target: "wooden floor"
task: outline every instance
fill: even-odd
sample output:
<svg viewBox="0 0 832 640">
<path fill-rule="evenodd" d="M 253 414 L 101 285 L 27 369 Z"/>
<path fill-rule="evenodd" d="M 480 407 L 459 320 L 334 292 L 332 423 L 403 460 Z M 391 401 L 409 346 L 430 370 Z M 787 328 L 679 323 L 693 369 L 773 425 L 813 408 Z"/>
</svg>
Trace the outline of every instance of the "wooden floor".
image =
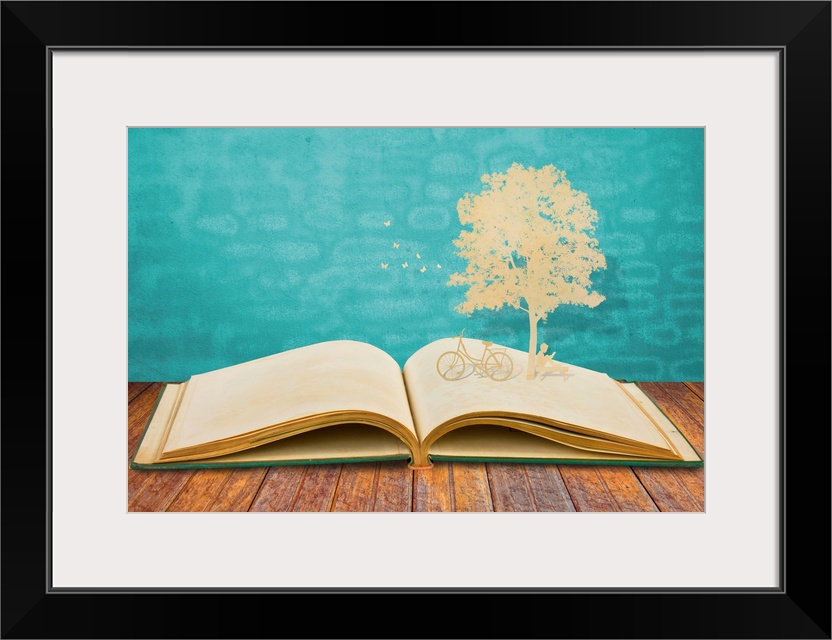
<svg viewBox="0 0 832 640">
<path fill-rule="evenodd" d="M 437 463 L 431 470 L 410 470 L 405 462 L 387 462 L 257 468 L 139 471 L 128 469 L 128 510 L 133 512 L 252 511 L 293 512 L 315 511 L 384 512 L 528 512 L 575 511 L 579 512 L 644 511 L 704 512 L 704 468 L 623 467 L 605 466 L 484 463 Z M 675 423 L 704 460 L 704 383 L 642 383 L 642 388 Z M 128 383 L 128 458 L 133 454 L 163 384 L 159 383 Z"/>
</svg>

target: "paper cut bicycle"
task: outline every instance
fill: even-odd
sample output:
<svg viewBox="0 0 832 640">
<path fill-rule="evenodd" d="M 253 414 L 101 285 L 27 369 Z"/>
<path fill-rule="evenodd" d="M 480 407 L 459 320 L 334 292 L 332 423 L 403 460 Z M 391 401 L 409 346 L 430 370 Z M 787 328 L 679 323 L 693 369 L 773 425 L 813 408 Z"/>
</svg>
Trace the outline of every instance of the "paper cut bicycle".
<svg viewBox="0 0 832 640">
<path fill-rule="evenodd" d="M 503 381 L 509 378 L 513 370 L 513 362 L 511 358 L 504 350 L 492 349 L 493 341 L 481 341 L 485 348 L 480 358 L 475 358 L 468 352 L 462 340 L 464 328 L 458 337 L 457 350 L 442 353 L 437 360 L 436 367 L 439 374 L 443 379 L 451 381 L 457 380 L 463 377 L 467 367 L 472 366 L 475 373 L 483 374 L 496 381 Z"/>
</svg>

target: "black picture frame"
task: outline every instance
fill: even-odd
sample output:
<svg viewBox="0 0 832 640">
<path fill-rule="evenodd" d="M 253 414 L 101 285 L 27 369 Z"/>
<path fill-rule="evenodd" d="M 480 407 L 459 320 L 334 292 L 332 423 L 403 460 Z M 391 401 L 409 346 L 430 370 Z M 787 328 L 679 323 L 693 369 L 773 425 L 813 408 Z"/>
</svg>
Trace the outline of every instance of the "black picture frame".
<svg viewBox="0 0 832 640">
<path fill-rule="evenodd" d="M 830 438 L 828 366 L 804 355 L 822 353 L 829 335 L 830 159 L 830 2 L 534 2 L 494 3 L 96 2 L 11 2 L 2 2 L 2 144 L 3 336 L 8 347 L 3 363 L 2 487 L 2 630 L 2 638 L 304 637 L 327 638 L 359 637 L 782 638 L 830 638 Z M 259 48 L 469 49 L 748 50 L 779 51 L 781 86 L 780 334 L 780 493 L 780 587 L 775 589 L 592 590 L 304 590 L 107 591 L 55 592 L 50 585 L 51 480 L 50 435 L 51 420 L 50 53 L 60 49 L 240 49 Z M 737 474 L 755 461 L 738 460 Z M 786 302 L 790 298 L 797 313 L 788 316 Z M 793 373 L 786 403 L 787 369 Z M 138 550 L 125 548 L 125 562 Z M 402 558 L 402 571 L 415 570 Z"/>
</svg>

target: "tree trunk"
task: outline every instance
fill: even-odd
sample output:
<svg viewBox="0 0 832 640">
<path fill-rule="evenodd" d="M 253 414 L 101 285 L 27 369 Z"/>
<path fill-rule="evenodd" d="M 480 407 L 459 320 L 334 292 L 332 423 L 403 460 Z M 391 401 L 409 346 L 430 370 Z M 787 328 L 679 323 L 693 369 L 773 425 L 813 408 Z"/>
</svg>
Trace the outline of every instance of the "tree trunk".
<svg viewBox="0 0 832 640">
<path fill-rule="evenodd" d="M 537 345 L 537 326 L 539 318 L 534 313 L 529 313 L 530 328 L 529 354 L 526 378 L 532 380 L 535 376 L 535 365 Z"/>
</svg>

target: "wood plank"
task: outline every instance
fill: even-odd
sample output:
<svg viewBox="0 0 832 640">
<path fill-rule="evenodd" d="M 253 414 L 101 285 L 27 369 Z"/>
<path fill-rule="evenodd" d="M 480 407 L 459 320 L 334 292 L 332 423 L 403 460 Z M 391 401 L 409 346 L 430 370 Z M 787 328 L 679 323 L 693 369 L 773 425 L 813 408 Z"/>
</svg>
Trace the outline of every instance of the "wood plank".
<svg viewBox="0 0 832 640">
<path fill-rule="evenodd" d="M 304 465 L 298 466 L 276 466 L 269 469 L 249 510 L 264 512 L 285 512 L 290 511 L 298 492 L 305 469 Z"/>
<path fill-rule="evenodd" d="M 295 512 L 325 512 L 331 510 L 339 478 L 343 465 L 339 464 L 317 464 L 307 466 L 302 477 L 298 493 L 291 510 Z"/>
<path fill-rule="evenodd" d="M 413 504 L 413 479 L 414 473 L 408 466 L 406 461 L 380 462 L 377 467 L 375 495 L 373 511 L 378 512 L 410 512 Z"/>
<path fill-rule="evenodd" d="M 452 490 L 452 504 L 454 512 L 490 512 L 494 511 L 485 464 L 473 462 L 452 463 L 450 475 Z"/>
<path fill-rule="evenodd" d="M 686 383 L 668 382 L 657 383 L 673 400 L 678 405 L 692 417 L 699 428 L 704 430 L 704 401 L 695 390 L 692 390 Z"/>
<path fill-rule="evenodd" d="M 262 467 L 258 468 L 239 468 L 228 470 L 226 481 L 221 490 L 214 498 L 209 510 L 213 512 L 243 512 L 249 510 L 267 473 L 267 468 Z"/>
<path fill-rule="evenodd" d="M 687 383 L 641 383 L 642 388 L 677 426 L 704 460 L 704 403 L 695 392 L 690 389 Z M 667 479 L 664 490 L 669 493 L 660 494 L 659 488 L 654 486 L 650 488 L 651 494 L 659 498 L 661 510 L 681 510 L 704 511 L 705 506 L 704 485 L 704 467 L 697 468 L 678 468 L 666 469 L 666 475 L 673 477 Z M 689 509 L 681 509 L 683 505 L 687 505 L 692 501 L 695 508 Z M 681 484 L 685 491 L 680 493 L 676 490 L 675 484 Z M 655 469 L 653 475 L 659 473 L 659 469 Z"/>
<path fill-rule="evenodd" d="M 704 466 L 697 468 L 680 468 L 674 469 L 674 474 L 685 487 L 692 497 L 700 507 L 697 511 L 705 511 Z"/>
<path fill-rule="evenodd" d="M 130 402 L 152 383 L 148 382 L 128 382 L 128 391 L 127 395 L 128 403 Z"/>
<path fill-rule="evenodd" d="M 229 469 L 201 469 L 193 472 L 175 498 L 164 510 L 174 512 L 200 512 L 209 510 L 217 494 L 219 494 L 228 478 Z"/>
<path fill-rule="evenodd" d="M 414 479 L 414 499 L 413 510 L 419 512 L 448 512 L 453 511 L 451 491 L 451 479 L 450 475 L 451 467 L 449 463 L 441 462 L 436 462 L 431 469 L 413 469 Z"/>
<path fill-rule="evenodd" d="M 133 401 L 128 403 L 128 460 L 134 453 L 155 404 L 158 395 L 162 388 L 161 383 L 153 383 L 144 389 L 142 393 L 135 397 Z M 127 467 L 128 484 L 128 510 L 133 510 L 130 505 L 143 486 L 152 479 L 154 472 L 133 470 Z"/>
<path fill-rule="evenodd" d="M 525 469 L 536 511 L 545 512 L 572 512 L 576 510 L 557 465 L 545 464 L 528 464 Z"/>
<path fill-rule="evenodd" d="M 343 465 L 333 501 L 332 511 L 341 512 L 368 512 L 373 510 L 375 495 L 377 472 L 378 465 L 374 463 L 352 463 Z"/>
<path fill-rule="evenodd" d="M 618 511 L 631 512 L 658 511 L 659 509 L 637 477 L 632 468 L 620 466 L 608 466 L 598 468 L 598 473 L 616 504 Z"/>
<path fill-rule="evenodd" d="M 658 508 L 664 512 L 704 512 L 704 503 L 703 496 L 696 495 L 693 489 L 697 486 L 701 487 L 702 483 L 686 481 L 684 476 L 680 477 L 673 468 L 633 467 L 634 472 Z M 693 471 L 693 469 L 680 469 L 682 470 Z"/>
<path fill-rule="evenodd" d="M 494 511 L 501 512 L 528 512 L 535 511 L 535 503 L 526 473 L 522 464 L 504 463 L 487 463 L 486 466 L 492 497 Z"/>
<path fill-rule="evenodd" d="M 698 397 L 704 401 L 704 382 L 684 382 Z"/>
<path fill-rule="evenodd" d="M 194 472 L 190 470 L 159 470 L 155 471 L 135 472 L 147 474 L 148 478 L 128 502 L 128 511 L 135 512 L 154 512 L 163 511 L 171 504 L 187 481 Z"/>
<path fill-rule="evenodd" d="M 177 496 L 166 509 L 166 511 L 188 512 L 207 511 L 220 512 L 247 511 L 253 501 L 266 473 L 266 468 L 230 468 L 226 469 L 210 469 L 196 470 L 187 481 Z"/>
<path fill-rule="evenodd" d="M 615 502 L 601 479 L 596 466 L 560 465 L 559 469 L 576 511 L 583 512 L 604 512 L 617 511 Z"/>
<path fill-rule="evenodd" d="M 650 496 L 629 467 L 608 466 L 560 465 L 560 471 L 577 511 L 584 512 L 614 512 L 623 511 L 630 512 L 659 511 Z"/>
</svg>

